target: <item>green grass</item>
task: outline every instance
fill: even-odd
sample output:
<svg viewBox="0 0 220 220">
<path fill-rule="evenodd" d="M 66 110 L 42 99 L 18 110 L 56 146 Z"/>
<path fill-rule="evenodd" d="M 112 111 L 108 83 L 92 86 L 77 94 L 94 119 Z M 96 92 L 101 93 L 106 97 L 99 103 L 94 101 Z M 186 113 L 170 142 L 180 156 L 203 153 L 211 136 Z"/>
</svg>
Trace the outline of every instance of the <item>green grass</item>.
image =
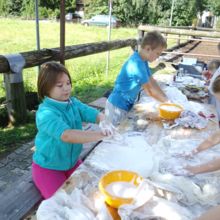
<svg viewBox="0 0 220 220">
<path fill-rule="evenodd" d="M 34 122 L 33 121 L 31 122 L 26 124 L 22 126 L 13 127 L 13 126 L 7 128 L 1 129 L 0 130 L 0 158 L 1 158 L 8 153 L 9 153 L 15 149 L 22 144 L 27 142 L 28 141 L 32 140 L 36 133 L 36 127 Z"/>
<path fill-rule="evenodd" d="M 131 48 L 128 47 L 110 52 L 110 63 L 108 77 L 105 73 L 106 65 L 106 52 L 65 61 L 66 65 L 69 70 L 70 71 L 73 83 L 73 95 L 77 96 L 81 101 L 88 103 L 103 95 L 103 93 L 112 87 L 116 77 L 123 63 L 128 57 L 132 53 Z M 15 19 L 0 19 L 0 27 L 1 31 L 0 38 L 0 54 L 12 54 L 36 49 L 35 26 L 35 22 Z M 107 40 L 107 29 L 98 27 L 85 27 L 79 24 L 66 23 L 66 45 L 72 45 L 92 42 L 105 41 Z M 23 126 L 0 129 L 0 154 L 7 151 L 12 146 L 18 143 L 29 140 L 34 137 L 36 130 L 33 119 L 31 123 Z M 59 23 L 54 21 L 40 21 L 40 28 L 41 48 L 48 48 L 59 47 Z M 37 73 L 37 67 L 23 70 L 23 76 L 25 84 L 25 88 L 28 90 L 36 91 Z M 137 37 L 137 29 L 133 28 L 119 28 L 112 30 L 112 40 L 118 39 L 135 38 Z M 0 98 L 5 96 L 5 92 L 3 86 L 3 75 L 0 73 Z M 175 44 L 175 40 L 172 40 L 167 43 L 171 46 Z"/>
</svg>

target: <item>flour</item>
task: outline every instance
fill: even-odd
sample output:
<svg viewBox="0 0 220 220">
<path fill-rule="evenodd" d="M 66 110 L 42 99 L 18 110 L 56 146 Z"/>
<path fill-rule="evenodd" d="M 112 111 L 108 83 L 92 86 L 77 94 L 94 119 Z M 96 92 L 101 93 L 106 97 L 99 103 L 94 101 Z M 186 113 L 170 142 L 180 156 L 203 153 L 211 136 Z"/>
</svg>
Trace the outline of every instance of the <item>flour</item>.
<svg viewBox="0 0 220 220">
<path fill-rule="evenodd" d="M 128 182 L 118 181 L 119 182 L 114 182 L 110 184 L 105 188 L 108 193 L 114 196 L 124 198 L 134 198 L 137 192 L 137 186 L 136 186 L 133 184 Z"/>
<path fill-rule="evenodd" d="M 103 142 L 97 146 L 95 150 L 90 155 L 86 160 L 86 164 L 100 170 L 108 171 L 117 170 L 127 170 L 135 172 L 139 174 L 144 177 L 147 177 L 152 174 L 153 167 L 154 163 L 154 154 L 150 151 L 150 147 L 147 143 L 144 136 L 134 132 L 130 132 L 122 135 L 126 141 L 125 143 L 115 141 L 113 142 Z"/>
<path fill-rule="evenodd" d="M 178 112 L 182 110 L 182 109 L 176 106 L 166 105 L 162 105 L 160 108 L 160 109 L 172 112 Z"/>
</svg>

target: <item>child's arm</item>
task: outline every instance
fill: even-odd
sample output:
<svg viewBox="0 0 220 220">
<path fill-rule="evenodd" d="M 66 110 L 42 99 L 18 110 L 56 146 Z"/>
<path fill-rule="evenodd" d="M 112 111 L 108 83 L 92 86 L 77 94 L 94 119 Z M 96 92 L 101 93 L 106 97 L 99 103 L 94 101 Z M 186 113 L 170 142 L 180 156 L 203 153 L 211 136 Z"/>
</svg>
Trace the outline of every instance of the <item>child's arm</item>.
<svg viewBox="0 0 220 220">
<path fill-rule="evenodd" d="M 157 84 L 156 80 L 153 79 L 153 77 L 151 77 L 148 83 L 146 83 L 142 86 L 145 92 L 150 96 L 151 96 L 157 100 L 161 102 L 167 102 L 168 100 L 168 99 L 165 94 L 161 89 L 159 85 Z"/>
<path fill-rule="evenodd" d="M 113 131 L 109 131 L 110 127 L 104 129 L 105 131 L 104 132 L 102 128 L 100 132 L 94 131 L 85 131 L 70 129 L 72 130 L 65 130 L 62 135 L 61 137 L 62 141 L 72 143 L 85 143 L 102 140 L 103 138 L 107 136 L 112 135 Z M 96 118 L 96 122 L 99 123 L 105 119 L 105 115 L 103 113 L 99 113 Z M 107 132 L 106 129 L 107 129 L 109 130 Z"/>
<path fill-rule="evenodd" d="M 72 143 L 86 143 L 96 141 L 102 140 L 102 139 L 107 136 L 103 135 L 101 131 L 100 132 L 96 131 L 86 131 L 70 129 L 69 130 L 65 130 L 61 136 L 61 140 L 65 142 Z"/>
<path fill-rule="evenodd" d="M 219 220 L 220 212 L 220 205 L 218 206 L 217 206 L 213 208 L 212 208 L 200 216 L 197 220 Z"/>
<path fill-rule="evenodd" d="M 220 143 L 220 131 L 219 131 L 215 133 L 211 136 L 205 140 L 200 144 L 199 145 L 199 146 L 188 152 L 187 151 L 179 155 L 184 157 L 188 157 L 190 158 L 194 156 L 200 152 L 201 152 L 210 148 Z"/>
<path fill-rule="evenodd" d="M 210 148 L 220 143 L 220 131 L 218 131 L 204 141 L 196 148 L 196 152 L 198 153 L 205 150 Z"/>
<path fill-rule="evenodd" d="M 188 166 L 184 168 L 187 170 L 191 173 L 196 174 L 210 172 L 216 171 L 220 169 L 220 158 L 213 160 L 207 163 L 196 166 Z"/>
</svg>

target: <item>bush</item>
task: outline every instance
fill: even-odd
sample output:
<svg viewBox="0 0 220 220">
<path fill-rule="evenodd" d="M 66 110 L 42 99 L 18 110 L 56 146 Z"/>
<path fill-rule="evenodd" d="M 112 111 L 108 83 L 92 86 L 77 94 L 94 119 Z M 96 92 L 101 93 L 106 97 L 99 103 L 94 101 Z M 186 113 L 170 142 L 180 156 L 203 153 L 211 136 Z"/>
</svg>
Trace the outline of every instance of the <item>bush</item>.
<svg viewBox="0 0 220 220">
<path fill-rule="evenodd" d="M 46 7 L 39 7 L 39 18 L 42 19 L 48 18 L 48 12 Z"/>
<path fill-rule="evenodd" d="M 35 18 L 35 4 L 33 0 L 23 0 L 22 7 L 21 12 L 22 10 L 22 17 L 26 18 L 27 19 L 31 19 Z"/>
<path fill-rule="evenodd" d="M 8 115 L 6 107 L 0 107 L 0 127 L 6 127 L 8 125 L 9 121 Z"/>
<path fill-rule="evenodd" d="M 59 9 L 55 9 L 53 12 L 52 18 L 53 17 L 55 19 L 59 19 L 60 17 L 60 10 Z"/>
<path fill-rule="evenodd" d="M 0 16 L 6 17 L 7 16 L 9 12 L 9 8 L 8 1 L 6 0 L 0 0 Z"/>
</svg>

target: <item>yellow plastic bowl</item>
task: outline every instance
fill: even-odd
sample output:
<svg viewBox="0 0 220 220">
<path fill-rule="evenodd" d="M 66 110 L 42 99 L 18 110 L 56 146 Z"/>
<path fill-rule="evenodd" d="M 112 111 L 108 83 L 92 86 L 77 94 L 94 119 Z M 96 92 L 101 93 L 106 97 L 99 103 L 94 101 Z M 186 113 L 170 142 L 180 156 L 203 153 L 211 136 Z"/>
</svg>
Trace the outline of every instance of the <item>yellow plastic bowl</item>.
<svg viewBox="0 0 220 220">
<path fill-rule="evenodd" d="M 178 118 L 183 110 L 182 106 L 178 105 L 179 104 L 167 103 L 162 103 L 164 104 L 160 104 L 159 107 L 159 116 L 164 119 L 170 120 L 174 120 L 174 119 Z M 171 106 L 179 108 L 179 110 L 177 111 L 171 111 L 163 109 L 164 106 Z"/>
<path fill-rule="evenodd" d="M 111 183 L 120 181 L 125 182 L 131 182 L 135 185 L 138 186 L 142 180 L 143 178 L 136 173 L 134 172 L 123 170 L 115 170 L 117 171 L 112 171 L 107 173 L 100 179 L 99 184 L 99 188 L 100 192 L 104 195 L 106 203 L 108 203 L 111 207 L 116 208 L 124 204 L 128 204 L 132 203 L 133 199 L 134 198 L 125 198 L 119 197 L 112 195 L 107 191 L 106 190 L 107 185 L 111 184 Z"/>
</svg>

